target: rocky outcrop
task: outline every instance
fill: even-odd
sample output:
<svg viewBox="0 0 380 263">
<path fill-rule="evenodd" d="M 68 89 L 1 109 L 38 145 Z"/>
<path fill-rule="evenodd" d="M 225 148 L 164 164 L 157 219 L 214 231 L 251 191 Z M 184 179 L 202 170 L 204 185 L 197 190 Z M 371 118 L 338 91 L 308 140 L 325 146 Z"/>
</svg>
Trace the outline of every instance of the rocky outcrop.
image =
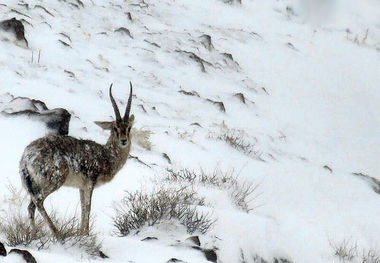
<svg viewBox="0 0 380 263">
<path fill-rule="evenodd" d="M 9 254 L 13 254 L 11 253 L 17 254 L 21 256 L 22 256 L 22 257 L 26 263 L 37 263 L 36 259 L 34 258 L 30 252 L 26 250 L 16 249 L 12 249 Z"/>
<path fill-rule="evenodd" d="M 364 174 L 360 172 L 354 172 L 352 174 L 360 178 L 366 182 L 373 190 L 375 192 L 378 194 L 380 194 L 380 181 L 377 179 L 368 175 Z"/>
<path fill-rule="evenodd" d="M 7 254 L 7 252 L 3 244 L 0 242 L 0 256 L 6 256 Z"/>
<path fill-rule="evenodd" d="M 217 262 L 217 257 L 216 248 L 208 249 L 202 248 L 199 236 L 190 236 L 182 242 L 183 241 L 176 241 L 179 242 L 173 246 L 175 246 L 186 247 L 200 251 L 208 261 L 213 262 Z"/>
<path fill-rule="evenodd" d="M 69 126 L 71 115 L 66 109 L 61 108 L 57 108 L 49 110 L 44 102 L 38 100 L 32 99 L 25 97 L 15 97 L 10 101 L 3 106 L 2 115 L 7 116 L 26 116 L 33 120 L 39 121 L 44 123 L 51 133 L 62 135 L 67 135 L 69 131 Z"/>
<path fill-rule="evenodd" d="M 16 18 L 11 18 L 13 19 L 4 20 L 0 22 L 0 28 L 4 30 L 5 31 L 13 32 L 15 35 L 17 40 L 24 41 L 25 41 L 26 46 L 28 47 L 28 42 L 25 37 L 25 30 L 24 25 L 23 25 L 21 20 L 17 20 Z"/>
</svg>

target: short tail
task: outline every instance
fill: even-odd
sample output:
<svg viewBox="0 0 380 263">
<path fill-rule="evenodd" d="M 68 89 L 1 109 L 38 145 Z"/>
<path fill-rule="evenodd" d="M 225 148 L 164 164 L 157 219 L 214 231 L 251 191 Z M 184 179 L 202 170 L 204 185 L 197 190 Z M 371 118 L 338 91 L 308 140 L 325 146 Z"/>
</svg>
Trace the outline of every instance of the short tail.
<svg viewBox="0 0 380 263">
<path fill-rule="evenodd" d="M 21 170 L 21 171 L 25 185 L 27 190 L 30 194 L 35 195 L 37 193 L 33 186 L 33 182 L 29 172 L 26 166 L 24 166 Z"/>
</svg>

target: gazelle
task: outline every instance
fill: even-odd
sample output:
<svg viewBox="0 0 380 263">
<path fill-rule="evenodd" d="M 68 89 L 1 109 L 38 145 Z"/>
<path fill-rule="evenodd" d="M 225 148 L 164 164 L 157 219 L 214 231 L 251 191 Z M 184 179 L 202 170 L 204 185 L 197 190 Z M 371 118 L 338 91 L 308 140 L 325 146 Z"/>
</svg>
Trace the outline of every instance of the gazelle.
<svg viewBox="0 0 380 263">
<path fill-rule="evenodd" d="M 109 95 L 115 113 L 116 121 L 106 122 L 94 122 L 104 129 L 110 130 L 110 135 L 106 144 L 102 145 L 90 140 L 85 140 L 76 138 L 69 136 L 51 135 L 47 135 L 32 142 L 25 148 L 19 167 L 22 182 L 31 198 L 28 208 L 29 216 L 33 228 L 36 207 L 49 226 L 56 238 L 60 238 L 59 232 L 47 213 L 43 205 L 45 198 L 62 186 L 69 186 L 79 188 L 81 205 L 81 230 L 83 234 L 89 234 L 89 220 L 91 205 L 91 200 L 94 188 L 99 186 L 112 180 L 117 172 L 123 167 L 127 160 L 131 146 L 131 136 L 130 132 L 134 121 L 134 115 L 129 116 L 131 107 L 132 97 L 132 85 L 130 81 L 130 93 L 124 116 L 122 119 L 117 105 L 112 95 L 112 83 L 109 89 Z"/>
</svg>

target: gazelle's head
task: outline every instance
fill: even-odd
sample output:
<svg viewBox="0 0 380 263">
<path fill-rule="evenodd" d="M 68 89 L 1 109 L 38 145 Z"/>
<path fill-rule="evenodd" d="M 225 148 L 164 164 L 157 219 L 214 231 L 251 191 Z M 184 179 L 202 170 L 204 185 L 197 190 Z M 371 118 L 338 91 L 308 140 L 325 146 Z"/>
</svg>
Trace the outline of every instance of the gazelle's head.
<svg viewBox="0 0 380 263">
<path fill-rule="evenodd" d="M 107 122 L 101 121 L 103 122 L 97 121 L 95 123 L 104 129 L 110 130 L 111 134 L 110 139 L 113 145 L 116 145 L 122 148 L 124 148 L 130 145 L 130 138 L 131 138 L 130 134 L 131 130 L 134 120 L 134 115 L 129 116 L 131 107 L 132 97 L 132 85 L 130 81 L 130 93 L 127 104 L 125 113 L 122 119 L 120 112 L 115 100 L 112 95 L 112 83 L 109 90 L 109 94 L 110 98 L 115 114 L 116 121 Z"/>
</svg>

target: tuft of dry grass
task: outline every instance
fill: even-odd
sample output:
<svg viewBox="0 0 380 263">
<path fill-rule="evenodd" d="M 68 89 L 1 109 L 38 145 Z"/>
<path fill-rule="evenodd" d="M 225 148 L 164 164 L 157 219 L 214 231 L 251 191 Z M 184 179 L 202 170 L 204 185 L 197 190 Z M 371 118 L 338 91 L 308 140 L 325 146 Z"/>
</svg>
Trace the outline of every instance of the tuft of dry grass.
<svg viewBox="0 0 380 263">
<path fill-rule="evenodd" d="M 35 224 L 36 228 L 32 228 L 28 217 L 23 215 L 20 213 L 9 214 L 1 219 L 0 228 L 0 232 L 5 238 L 7 245 L 13 247 L 17 246 L 34 247 L 38 249 L 46 249 L 55 244 L 61 244 L 66 248 L 76 247 L 92 256 L 99 256 L 101 251 L 101 244 L 97 240 L 96 236 L 93 232 L 91 223 L 90 234 L 88 235 L 83 235 L 80 230 L 80 224 L 76 216 L 68 217 L 60 220 L 54 210 L 50 216 L 57 228 L 61 236 L 61 240 L 57 240 L 45 223 L 39 216 L 36 217 Z"/>
<path fill-rule="evenodd" d="M 225 142 L 226 144 L 240 152 L 257 160 L 261 161 L 265 161 L 262 156 L 264 152 L 258 149 L 258 140 L 256 137 L 250 136 L 243 130 L 240 129 L 230 128 L 223 122 L 223 123 L 219 125 L 220 131 L 216 133 L 210 133 L 208 138 L 214 139 Z"/>
<path fill-rule="evenodd" d="M 217 135 L 217 139 L 225 142 L 232 147 L 241 152 L 242 152 L 247 155 L 252 155 L 250 154 L 255 153 L 254 144 L 252 143 L 247 142 L 244 138 L 242 133 L 236 130 L 229 129 L 223 133 L 218 136 Z"/>
<path fill-rule="evenodd" d="M 372 250 L 364 251 L 362 252 L 361 261 L 361 263 L 380 263 L 380 253 L 378 251 L 374 250 L 370 249 Z"/>
<path fill-rule="evenodd" d="M 21 207 L 24 199 L 25 199 L 26 194 L 24 193 L 23 192 L 21 188 L 19 189 L 16 188 L 12 183 L 8 181 L 8 183 L 6 187 L 9 193 L 10 194 L 4 197 L 4 202 L 14 206 Z"/>
<path fill-rule="evenodd" d="M 343 241 L 338 243 L 334 243 L 330 242 L 330 246 L 333 248 L 335 256 L 337 256 L 342 262 L 351 261 L 358 256 L 358 248 L 357 243 L 353 243 L 350 239 L 344 239 Z"/>
<path fill-rule="evenodd" d="M 7 245 L 13 247 L 22 245 L 26 247 L 30 245 L 35 242 L 38 248 L 42 248 L 46 244 L 48 235 L 47 230 L 44 226 L 44 221 L 40 218 L 36 218 L 35 225 L 35 230 L 31 226 L 28 218 L 20 213 L 12 215 L 10 215 L 1 218 L 0 231 L 5 237 Z"/>
<path fill-rule="evenodd" d="M 132 128 L 132 132 L 131 130 L 133 140 L 135 140 L 137 144 L 145 149 L 150 150 L 151 150 L 152 145 L 150 141 L 150 137 L 152 133 L 150 130 L 144 129 L 140 129 Z"/>
<path fill-rule="evenodd" d="M 177 220 L 186 227 L 188 233 L 193 233 L 197 231 L 205 234 L 215 222 L 208 213 L 200 213 L 196 207 L 204 204 L 204 200 L 199 198 L 194 191 L 187 188 L 173 189 L 162 189 L 148 193 L 142 191 L 138 191 L 131 193 L 128 192 L 119 205 L 115 209 L 116 214 L 113 219 L 114 225 L 117 230 L 117 234 L 123 236 L 130 234 L 132 230 L 137 230 L 145 226 L 152 226 L 166 221 Z"/>
<path fill-rule="evenodd" d="M 252 196 L 256 192 L 259 185 L 255 185 L 250 182 L 240 182 L 240 181 L 237 175 L 235 175 L 233 170 L 227 171 L 225 172 L 219 169 L 215 169 L 212 173 L 205 173 L 202 169 L 198 172 L 187 170 L 189 169 L 172 170 L 174 169 L 167 169 L 168 174 L 165 180 L 169 182 L 183 183 L 187 183 L 193 188 L 197 185 L 206 185 L 213 186 L 222 190 L 227 191 L 231 199 L 235 205 L 244 211 L 249 212 L 253 210 L 250 206 L 251 201 L 260 195 Z"/>
<path fill-rule="evenodd" d="M 346 38 L 350 41 L 358 45 L 366 45 L 366 42 L 368 38 L 369 31 L 368 27 L 362 36 L 361 36 L 358 34 L 357 34 L 352 38 L 348 35 L 351 33 L 349 29 L 346 30 L 347 35 Z"/>
<path fill-rule="evenodd" d="M 380 263 L 380 254 L 377 250 L 373 249 L 362 249 L 361 253 L 359 252 L 360 250 L 357 244 L 357 243 L 352 241 L 351 238 L 347 238 L 342 241 L 337 243 L 332 243 L 330 240 L 330 245 L 334 251 L 334 255 L 338 257 L 341 262 L 349 262 L 372 263 Z"/>
</svg>

